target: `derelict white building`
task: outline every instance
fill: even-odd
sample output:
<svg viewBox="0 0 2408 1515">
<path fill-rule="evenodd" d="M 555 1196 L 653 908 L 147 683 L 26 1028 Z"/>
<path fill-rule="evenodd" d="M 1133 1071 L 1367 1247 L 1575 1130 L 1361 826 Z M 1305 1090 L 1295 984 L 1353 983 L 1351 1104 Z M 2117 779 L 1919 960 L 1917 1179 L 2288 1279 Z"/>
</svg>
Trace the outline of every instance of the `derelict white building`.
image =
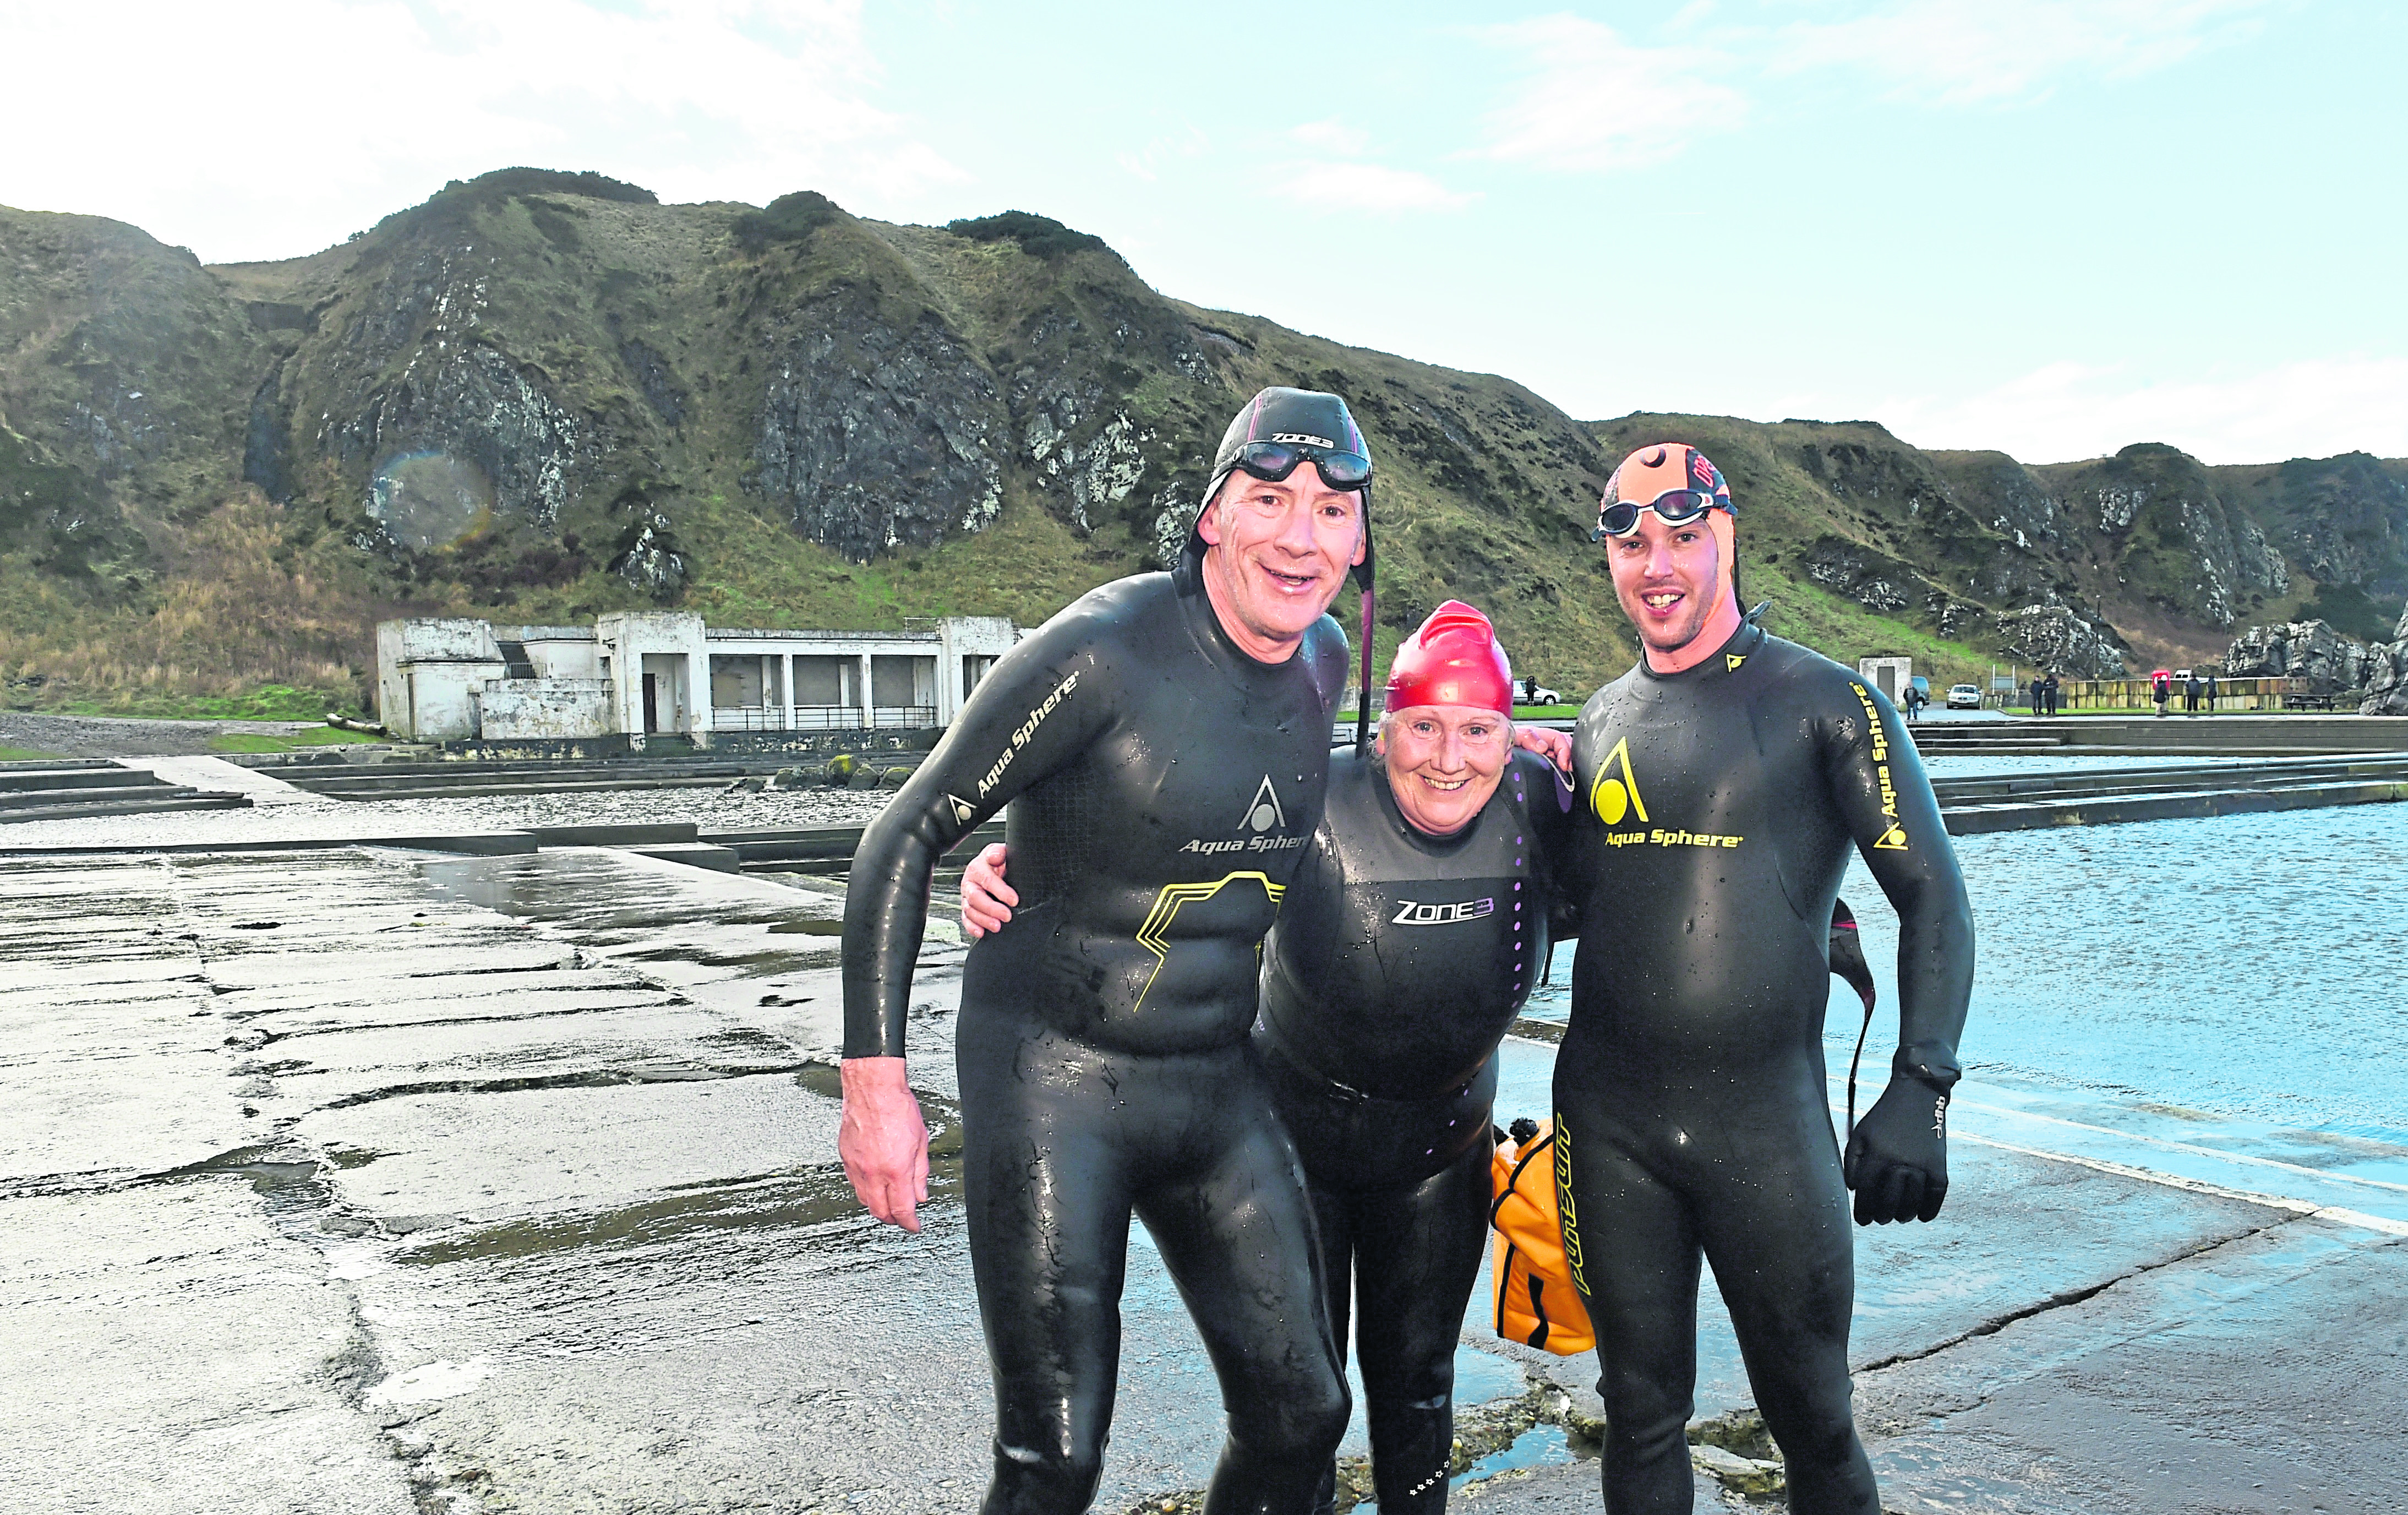
<svg viewBox="0 0 2408 1515">
<path fill-rule="evenodd" d="M 421 618 L 382 622 L 378 628 L 378 718 L 394 736 L 419 741 L 562 739 L 626 735 L 639 746 L 646 734 L 678 735 L 708 746 L 712 734 L 947 726 L 983 673 L 1017 639 L 1012 622 L 998 617 L 953 617 L 909 622 L 901 632 L 710 628 L 698 615 L 681 613 L 616 613 L 599 616 L 593 627 L 498 626 L 475 618 Z"/>
</svg>

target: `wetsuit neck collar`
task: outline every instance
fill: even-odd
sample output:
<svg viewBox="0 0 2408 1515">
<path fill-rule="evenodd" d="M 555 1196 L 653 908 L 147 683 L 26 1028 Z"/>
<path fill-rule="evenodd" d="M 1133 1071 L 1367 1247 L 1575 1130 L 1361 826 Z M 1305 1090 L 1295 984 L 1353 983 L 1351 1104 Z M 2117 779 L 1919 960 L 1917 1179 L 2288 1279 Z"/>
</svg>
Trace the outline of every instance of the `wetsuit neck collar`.
<svg viewBox="0 0 2408 1515">
<path fill-rule="evenodd" d="M 1743 620 L 1738 629 L 1717 649 L 1701 661 L 1679 671 L 1663 673 L 1653 667 L 1642 649 L 1638 661 L 1639 671 L 1645 679 L 1658 683 L 1671 683 L 1728 677 L 1736 672 L 1746 658 L 1761 648 L 1769 634 L 1756 623 Z"/>
</svg>

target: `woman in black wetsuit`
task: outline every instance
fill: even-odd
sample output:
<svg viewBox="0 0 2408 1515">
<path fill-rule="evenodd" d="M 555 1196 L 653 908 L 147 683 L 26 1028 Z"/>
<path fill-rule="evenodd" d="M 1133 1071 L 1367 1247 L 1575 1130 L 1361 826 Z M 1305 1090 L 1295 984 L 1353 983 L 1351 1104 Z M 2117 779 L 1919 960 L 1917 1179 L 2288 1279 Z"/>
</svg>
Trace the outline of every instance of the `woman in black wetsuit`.
<svg viewBox="0 0 2408 1515">
<path fill-rule="evenodd" d="M 1304 1159 L 1326 1280 L 1328 1309 L 1342 1352 L 1352 1284 L 1379 1508 L 1393 1515 L 1443 1510 L 1451 1468 L 1455 1348 L 1486 1244 L 1497 1050 L 1550 950 L 1551 858 L 1571 820 L 1571 794 L 1547 760 L 1512 747 L 1510 670 L 1484 615 L 1450 601 L 1399 648 L 1390 674 L 1381 758 L 1350 752 L 1332 758 L 1325 814 L 1284 893 L 1263 974 L 1263 1015 L 1254 1032 L 1278 1108 Z M 989 848 L 965 876 L 965 926 L 974 933 L 1001 927 L 1018 896 L 1001 881 L 1006 848 Z"/>
<path fill-rule="evenodd" d="M 1123 579 L 1082 597 L 1011 651 L 990 671 L 936 750 L 866 833 L 851 875 L 843 938 L 845 1167 L 872 1213 L 912 1229 L 925 1191 L 926 1134 L 903 1074 L 905 1014 L 935 860 L 1004 804 L 1026 896 L 1022 929 L 974 946 L 964 970 L 957 1043 L 969 1247 L 995 1376 L 998 1428 L 985 1512 L 1082 1512 L 1095 1496 L 1115 1385 L 1129 1216 L 1143 1217 L 1198 1326 L 1224 1389 L 1228 1435 L 1205 1503 L 1211 1515 L 1306 1511 L 1347 1420 L 1349 1402 L 1326 1320 L 1301 1175 L 1251 1044 L 1259 945 L 1320 817 L 1334 705 L 1344 683 L 1345 638 L 1324 613 L 1353 565 L 1366 562 L 1369 454 L 1337 397 L 1271 388 L 1232 421 L 1190 549 L 1175 572 Z"/>
</svg>

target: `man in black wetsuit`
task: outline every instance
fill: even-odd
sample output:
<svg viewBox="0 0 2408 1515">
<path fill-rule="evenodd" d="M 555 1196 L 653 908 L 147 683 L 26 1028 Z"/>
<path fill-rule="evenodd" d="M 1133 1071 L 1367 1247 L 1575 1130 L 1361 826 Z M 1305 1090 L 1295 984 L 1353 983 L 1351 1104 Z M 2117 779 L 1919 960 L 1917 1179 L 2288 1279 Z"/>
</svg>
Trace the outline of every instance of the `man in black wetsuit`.
<svg viewBox="0 0 2408 1515">
<path fill-rule="evenodd" d="M 976 944 L 965 964 L 957 1037 L 968 1235 L 996 1387 L 997 1430 L 986 1515 L 1083 1511 L 1096 1492 L 1116 1382 L 1121 1291 L 1131 1212 L 1145 1219 L 1202 1335 L 1224 1391 L 1228 1433 L 1204 1507 L 1211 1515 L 1308 1510 L 1350 1409 L 1325 1309 L 1301 1174 L 1251 1045 L 1259 946 L 1321 814 L 1334 708 L 1345 680 L 1346 639 L 1325 613 L 1350 568 L 1367 563 L 1369 455 L 1341 400 L 1326 394 L 1268 388 L 1246 405 L 1226 433 L 1196 531 L 1175 571 L 1129 577 L 1089 593 L 1046 623 L 990 671 L 936 750 L 864 834 L 848 891 L 844 934 L 843 1161 L 861 1200 L 879 1218 L 912 1230 L 926 1191 L 926 1133 L 902 1062 L 909 991 L 936 859 L 1010 801 L 1007 832 L 1025 897 L 1021 930 Z"/>
<path fill-rule="evenodd" d="M 1695 1311 L 1700 1256 L 1713 1262 L 1766 1424 L 1784 1452 L 1791 1508 L 1813 1515 L 1878 1515 L 1876 1483 L 1853 1425 L 1846 1347 L 1854 1294 L 1847 1188 L 1859 1223 L 1933 1219 L 1946 1192 L 1944 1113 L 1970 990 L 1974 941 L 1966 894 L 1928 781 L 1888 700 L 1847 670 L 1750 623 L 1739 612 L 1731 500 L 1718 469 L 1690 447 L 1669 443 L 1634 452 L 1610 482 L 1599 516 L 1618 598 L 1643 643 L 1640 664 L 1588 700 L 1574 734 L 1585 897 L 1570 1021 L 1555 1082 L 1559 1190 L 1568 1257 L 1596 1328 L 1609 1431 L 1602 1473 L 1610 1515 L 1670 1515 L 1692 1508 L 1686 1436 L 1695 1377 Z M 1822 1042 L 1832 906 L 1853 844 L 1899 915 L 1900 1040 L 1886 1089 L 1852 1133 L 1844 1158 L 1833 1137 Z"/>
<path fill-rule="evenodd" d="M 1573 796 L 1546 758 L 1513 748 L 1511 669 L 1484 614 L 1451 600 L 1399 647 L 1390 671 L 1379 757 L 1348 752 L 1332 759 L 1326 810 L 1283 898 L 1263 975 L 1263 1013 L 1254 1033 L 1281 1116 L 1299 1147 L 1310 1185 L 1333 1321 L 1342 1354 L 1352 1283 L 1379 1508 L 1386 1515 L 1431 1515 L 1445 1508 L 1451 1469 L 1455 1349 L 1486 1246 L 1497 1050 L 1550 951 L 1551 858 L 1561 854 Z M 1019 897 L 1003 881 L 1008 848 L 992 846 L 965 873 L 964 924 L 973 935 L 1001 930 Z M 1334 1497 L 1334 1466 L 1319 1508 Z"/>
</svg>

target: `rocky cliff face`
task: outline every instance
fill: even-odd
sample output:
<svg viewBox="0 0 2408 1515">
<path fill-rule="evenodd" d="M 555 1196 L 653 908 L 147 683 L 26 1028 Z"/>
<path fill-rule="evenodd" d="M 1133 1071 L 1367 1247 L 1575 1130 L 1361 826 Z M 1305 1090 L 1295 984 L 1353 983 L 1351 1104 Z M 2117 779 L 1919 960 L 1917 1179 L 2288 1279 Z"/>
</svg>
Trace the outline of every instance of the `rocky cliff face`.
<svg viewBox="0 0 2408 1515">
<path fill-rule="evenodd" d="M 2158 444 L 2137 444 L 2108 459 L 2051 469 L 2044 473 L 2099 553 L 2102 565 L 2112 565 L 2116 586 L 2160 612 L 2214 628 L 2229 627 L 2250 608 L 2289 588 L 2288 567 L 2247 512 L 2223 496 L 2204 467 L 2180 451 Z"/>
<path fill-rule="evenodd" d="M 898 330 L 855 290 L 838 290 L 780 319 L 768 335 L 774 367 L 766 388 L 752 487 L 784 509 L 799 533 L 858 561 L 896 548 L 934 546 L 951 533 L 974 533 L 994 522 L 1001 509 L 1003 469 L 1010 426 L 990 373 L 935 311 L 924 310 Z"/>
<path fill-rule="evenodd" d="M 1740 490 L 1750 594 L 1776 599 L 1775 626 L 1848 656 L 1925 638 L 2072 674 L 2107 673 L 2183 638 L 2217 640 L 2256 608 L 2282 613 L 2293 570 L 2390 615 L 2408 510 L 2398 471 L 2362 457 L 2212 471 L 2163 447 L 2038 470 L 1998 454 L 1925 454 L 1874 426 L 1641 415 L 1580 424 L 1510 381 L 1436 368 L 1165 298 L 1096 239 L 1018 212 L 931 228 L 863 222 L 808 191 L 769 206 L 672 205 L 601 177 L 517 168 L 456 184 L 341 247 L 286 263 L 210 267 L 115 222 L 0 210 L 0 664 L 67 668 L 66 648 L 141 642 L 151 662 L 191 660 L 239 566 L 260 639 L 309 646 L 308 667 L 254 673 L 295 682 L 364 655 L 367 622 L 408 608 L 569 620 L 618 606 L 680 602 L 735 624 L 888 625 L 904 615 L 967 610 L 1036 620 L 1095 582 L 1168 560 L 1192 521 L 1214 441 L 1237 401 L 1265 382 L 1330 388 L 1348 396 L 1377 455 L 1383 646 L 1451 595 L 1475 598 L 1498 617 L 1523 667 L 1575 687 L 1618 671 L 1631 646 L 1588 529 L 1605 473 L 1629 446 L 1677 436 L 1707 447 Z"/>
<path fill-rule="evenodd" d="M 2408 715 L 2408 610 L 2404 610 L 2391 642 L 2370 647 L 2364 670 L 2366 696 L 2359 708 L 2361 714 Z"/>
<path fill-rule="evenodd" d="M 2296 677 L 2307 680 L 2312 693 L 2329 694 L 2363 689 L 2371 652 L 2368 644 L 2340 634 L 2320 619 L 2251 628 L 2233 642 L 2222 663 L 2225 674 L 2233 677 Z"/>
</svg>

